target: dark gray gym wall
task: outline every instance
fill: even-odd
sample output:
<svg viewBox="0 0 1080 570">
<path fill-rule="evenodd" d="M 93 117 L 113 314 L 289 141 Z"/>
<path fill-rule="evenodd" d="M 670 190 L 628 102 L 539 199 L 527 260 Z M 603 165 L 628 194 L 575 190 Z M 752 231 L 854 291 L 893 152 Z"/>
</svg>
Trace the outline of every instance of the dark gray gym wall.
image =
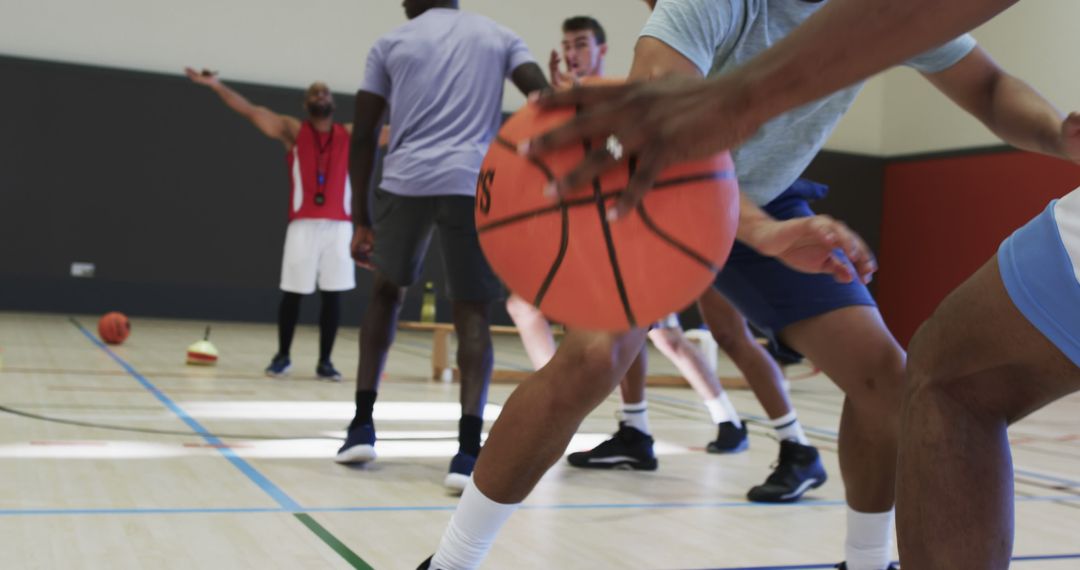
<svg viewBox="0 0 1080 570">
<path fill-rule="evenodd" d="M 0 56 L 0 71 L 7 87 L 0 94 L 5 121 L 0 140 L 0 310 L 97 314 L 114 309 L 133 315 L 215 320 L 274 321 L 276 314 L 281 253 L 287 221 L 288 183 L 284 149 L 224 106 L 212 92 L 179 75 L 165 75 Z M 876 248 L 880 215 L 883 159 L 824 151 L 810 168 L 806 176 L 832 186 L 830 196 L 815 206 L 846 221 Z M 229 83 L 247 97 L 278 112 L 300 115 L 301 90 Z M 358 270 L 358 289 L 344 295 L 344 323 L 357 325 L 364 309 L 371 274 Z M 70 264 L 76 261 L 96 263 L 96 276 L 90 280 L 70 277 Z M 410 293 L 402 318 L 417 319 L 422 291 L 416 286 Z M 339 121 L 351 121 L 352 96 L 336 94 Z M 441 270 L 432 249 L 423 280 L 439 281 Z M 304 321 L 315 322 L 317 304 L 310 297 L 304 303 Z M 449 320 L 445 299 L 439 299 L 439 320 Z M 495 308 L 495 321 L 509 323 L 501 307 Z"/>
</svg>

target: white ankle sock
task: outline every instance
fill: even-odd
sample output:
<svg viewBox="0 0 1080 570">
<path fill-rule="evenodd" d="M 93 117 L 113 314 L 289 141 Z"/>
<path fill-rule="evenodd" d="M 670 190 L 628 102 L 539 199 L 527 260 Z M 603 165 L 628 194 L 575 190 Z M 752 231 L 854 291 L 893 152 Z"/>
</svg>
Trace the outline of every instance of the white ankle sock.
<svg viewBox="0 0 1080 570">
<path fill-rule="evenodd" d="M 622 421 L 627 425 L 636 429 L 646 434 L 651 434 L 648 421 L 647 408 L 647 402 L 643 401 L 638 403 L 624 403 L 622 407 Z"/>
<path fill-rule="evenodd" d="M 492 501 L 477 489 L 471 477 L 441 541 L 430 567 L 439 570 L 471 570 L 477 568 L 486 556 L 498 532 L 508 519 L 518 508 L 520 504 L 502 504 Z"/>
<path fill-rule="evenodd" d="M 726 392 L 722 392 L 718 397 L 709 400 L 705 400 L 704 403 L 709 412 L 713 422 L 717 424 L 728 422 L 733 423 L 737 428 L 741 427 L 742 423 L 733 405 L 730 401 Z"/>
<path fill-rule="evenodd" d="M 892 549 L 894 510 L 881 513 L 861 513 L 847 508 L 847 537 L 845 543 L 846 562 L 848 570 L 885 570 L 890 564 Z"/>
<path fill-rule="evenodd" d="M 799 422 L 795 411 L 791 412 L 779 418 L 769 420 L 768 424 L 776 430 L 781 441 L 786 440 L 791 440 L 803 445 L 809 445 L 809 442 Z"/>
</svg>

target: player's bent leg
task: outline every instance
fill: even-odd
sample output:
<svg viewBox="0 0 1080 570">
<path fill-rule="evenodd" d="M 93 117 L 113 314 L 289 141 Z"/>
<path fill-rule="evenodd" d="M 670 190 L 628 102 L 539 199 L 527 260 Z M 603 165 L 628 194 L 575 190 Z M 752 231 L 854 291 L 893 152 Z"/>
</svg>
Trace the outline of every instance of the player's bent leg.
<svg viewBox="0 0 1080 570">
<path fill-rule="evenodd" d="M 833 310 L 786 327 L 781 334 L 784 341 L 810 359 L 845 392 L 839 438 L 840 461 L 848 507 L 845 549 L 848 568 L 859 569 L 887 567 L 892 550 L 894 489 L 900 401 L 902 396 L 905 354 L 885 326 L 875 306 L 856 305 Z"/>
<path fill-rule="evenodd" d="M 457 362 L 461 375 L 461 389 L 460 398 L 462 415 L 459 421 L 459 450 L 452 460 L 443 485 L 458 492 L 463 490 L 473 470 L 476 460 L 480 453 L 480 444 L 483 422 L 483 413 L 494 362 L 489 313 L 489 303 L 453 301 L 453 314 L 455 330 L 458 340 Z"/>
<path fill-rule="evenodd" d="M 769 418 L 773 419 L 785 416 L 793 412 L 783 383 L 784 377 L 779 367 L 764 348 L 756 342 L 747 325 L 746 320 L 721 293 L 710 287 L 700 296 L 698 304 L 704 319 L 720 349 L 725 352 L 744 376 Z"/>
<path fill-rule="evenodd" d="M 622 402 L 618 416 L 619 420 L 618 428 L 611 438 L 602 442 L 590 450 L 571 453 L 566 457 L 570 465 L 581 468 L 602 469 L 657 470 L 658 464 L 654 451 L 654 442 L 648 420 L 648 407 L 645 399 L 648 355 L 647 347 L 643 343 L 639 352 L 634 359 L 620 383 L 620 390 Z"/>
<path fill-rule="evenodd" d="M 298 293 L 284 291 L 279 305 L 278 316 L 278 339 L 279 347 L 271 362 L 265 370 L 266 375 L 273 377 L 280 377 L 286 375 L 291 368 L 290 353 L 296 326 L 298 322 L 302 296 Z"/>
<path fill-rule="evenodd" d="M 1007 569 L 1011 555 L 1013 528 L 1013 476 L 1006 426 L 1054 400 L 1080 389 L 1080 369 L 1023 316 L 1006 292 L 995 257 L 946 298 L 912 340 L 903 412 L 898 473 L 897 522 L 901 556 L 904 566 L 930 570 L 952 568 Z"/>
<path fill-rule="evenodd" d="M 618 335 L 575 331 L 570 331 L 549 364 L 531 376 L 516 389 L 504 405 L 499 418 L 492 427 L 474 474 L 477 486 L 492 500 L 502 503 L 515 503 L 523 500 L 542 475 L 561 455 L 583 419 L 609 395 L 625 373 L 644 342 L 645 334 L 641 329 Z"/>
<path fill-rule="evenodd" d="M 672 362 L 700 397 L 708 410 L 712 421 L 717 427 L 717 437 L 706 444 L 706 451 L 710 453 L 724 454 L 741 452 L 748 448 L 747 430 L 730 400 L 716 376 L 716 372 L 710 367 L 700 349 L 688 340 L 679 326 L 659 326 L 649 332 L 649 337 L 658 350 Z"/>
<path fill-rule="evenodd" d="M 386 358 L 395 336 L 398 316 L 406 288 L 396 285 L 377 270 L 371 292 L 371 299 L 361 327 L 360 343 L 360 358 L 358 366 L 355 415 L 348 428 L 346 439 L 335 458 L 338 463 L 362 463 L 375 459 L 375 433 L 372 416 L 380 378 L 385 365 Z"/>
</svg>

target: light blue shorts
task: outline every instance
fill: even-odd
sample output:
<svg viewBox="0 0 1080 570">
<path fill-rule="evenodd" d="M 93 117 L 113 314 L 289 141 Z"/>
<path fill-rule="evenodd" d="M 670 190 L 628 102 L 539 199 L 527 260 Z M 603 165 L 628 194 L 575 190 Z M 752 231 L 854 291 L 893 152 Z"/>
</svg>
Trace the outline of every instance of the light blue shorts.
<svg viewBox="0 0 1080 570">
<path fill-rule="evenodd" d="M 1004 241 L 998 251 L 1000 274 L 1011 300 L 1029 321 L 1076 365 L 1080 368 L 1080 188 L 1058 200 L 1053 200 L 1044 211 Z"/>
</svg>

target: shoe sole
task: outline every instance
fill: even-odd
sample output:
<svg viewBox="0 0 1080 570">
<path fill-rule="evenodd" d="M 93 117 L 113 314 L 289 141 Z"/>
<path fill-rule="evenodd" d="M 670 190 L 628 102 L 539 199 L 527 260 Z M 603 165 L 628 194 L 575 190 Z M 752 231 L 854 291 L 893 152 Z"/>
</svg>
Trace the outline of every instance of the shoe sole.
<svg viewBox="0 0 1080 570">
<path fill-rule="evenodd" d="M 743 439 L 735 448 L 725 448 L 715 445 L 715 441 L 709 442 L 706 447 L 706 452 L 712 454 L 732 454 L 741 452 L 747 450 L 749 446 L 748 439 Z"/>
<path fill-rule="evenodd" d="M 267 370 L 265 372 L 266 376 L 273 378 L 278 378 L 286 376 L 291 371 L 291 366 L 286 368 L 280 372 L 274 372 Z"/>
<path fill-rule="evenodd" d="M 376 458 L 376 454 L 373 445 L 367 444 L 360 444 L 341 451 L 335 456 L 334 461 L 340 464 L 351 464 L 364 463 L 372 461 Z"/>
<path fill-rule="evenodd" d="M 443 482 L 443 485 L 450 490 L 458 492 L 463 492 L 467 485 L 471 477 L 472 476 L 452 472 L 447 474 Z"/>
<path fill-rule="evenodd" d="M 604 470 L 623 470 L 646 471 L 655 471 L 658 467 L 658 461 L 654 459 L 645 462 L 629 459 L 610 462 L 594 462 L 586 460 L 584 463 L 568 459 L 568 463 L 572 466 L 580 468 Z"/>
<path fill-rule="evenodd" d="M 341 382 L 343 378 L 341 375 L 335 376 L 327 376 L 317 375 L 317 379 L 319 380 L 333 382 Z"/>
<path fill-rule="evenodd" d="M 747 500 L 757 503 L 791 503 L 799 501 L 805 493 L 823 486 L 827 481 L 827 477 L 824 476 L 820 479 L 815 479 L 814 482 L 807 486 L 800 492 L 794 495 L 767 496 L 754 498 L 752 495 L 753 491 L 747 494 Z"/>
</svg>

